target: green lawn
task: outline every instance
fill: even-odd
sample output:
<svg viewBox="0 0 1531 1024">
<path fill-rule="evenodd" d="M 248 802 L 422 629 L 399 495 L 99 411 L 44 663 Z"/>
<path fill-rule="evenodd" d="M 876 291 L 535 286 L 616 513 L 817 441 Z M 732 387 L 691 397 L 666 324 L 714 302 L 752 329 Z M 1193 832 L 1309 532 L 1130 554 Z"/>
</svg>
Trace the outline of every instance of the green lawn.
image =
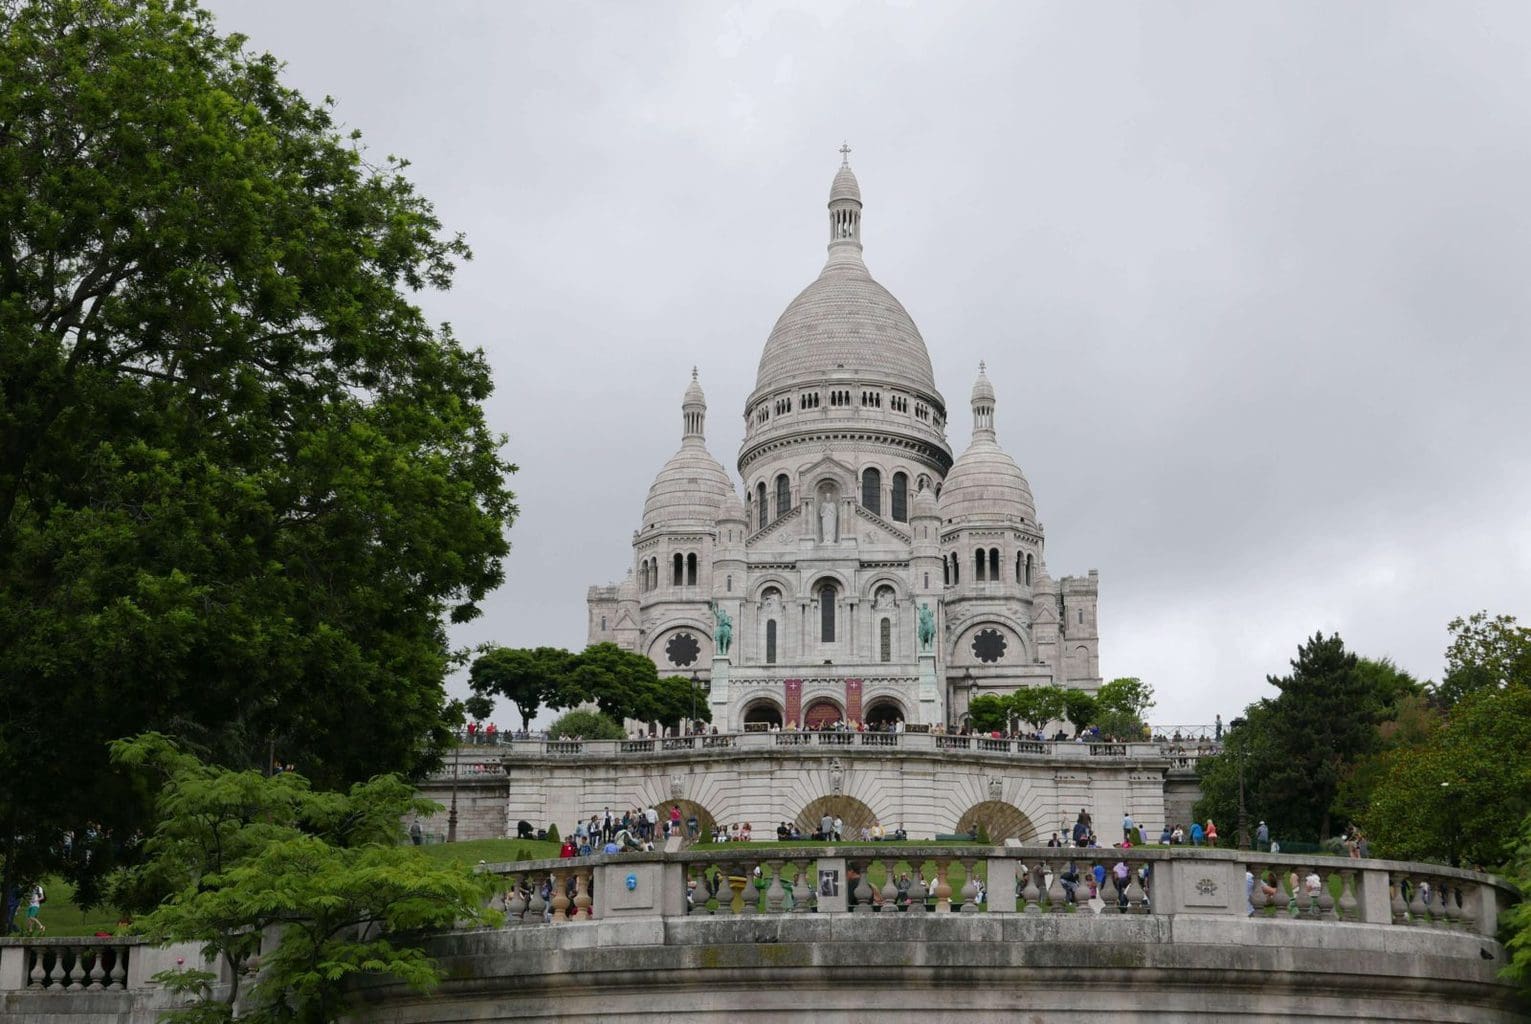
<svg viewBox="0 0 1531 1024">
<path fill-rule="evenodd" d="M 101 932 L 114 933 L 117 928 L 118 914 L 110 907 L 98 906 L 88 911 L 83 910 L 73 903 L 74 889 L 70 884 L 57 878 L 43 880 L 43 885 L 47 898 L 41 909 L 39 920 L 47 927 L 46 936 L 89 936 Z M 24 904 L 17 912 L 16 924 L 24 929 L 20 934 L 24 936 L 26 908 Z"/>
<path fill-rule="evenodd" d="M 487 839 L 467 840 L 449 844 L 433 844 L 420 847 L 421 852 L 432 859 L 443 863 L 455 861 L 471 866 L 481 861 L 492 863 L 557 858 L 561 844 L 553 842 L 521 839 L 495 838 Z"/>
</svg>

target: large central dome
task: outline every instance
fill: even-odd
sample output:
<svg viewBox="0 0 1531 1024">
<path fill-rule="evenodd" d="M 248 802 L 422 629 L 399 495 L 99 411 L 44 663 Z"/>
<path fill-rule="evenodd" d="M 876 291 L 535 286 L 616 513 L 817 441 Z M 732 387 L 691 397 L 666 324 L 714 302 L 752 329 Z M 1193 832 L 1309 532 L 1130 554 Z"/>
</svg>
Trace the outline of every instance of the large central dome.
<svg viewBox="0 0 1531 1024">
<path fill-rule="evenodd" d="M 898 385 L 930 395 L 937 395 L 931 364 L 923 338 L 901 303 L 871 277 L 862 259 L 860 239 L 861 203 L 859 186 L 849 166 L 842 166 L 833 181 L 830 199 L 831 227 L 829 258 L 820 275 L 791 302 L 775 324 L 762 353 L 757 376 L 756 395 L 824 377 L 854 375 Z"/>
</svg>

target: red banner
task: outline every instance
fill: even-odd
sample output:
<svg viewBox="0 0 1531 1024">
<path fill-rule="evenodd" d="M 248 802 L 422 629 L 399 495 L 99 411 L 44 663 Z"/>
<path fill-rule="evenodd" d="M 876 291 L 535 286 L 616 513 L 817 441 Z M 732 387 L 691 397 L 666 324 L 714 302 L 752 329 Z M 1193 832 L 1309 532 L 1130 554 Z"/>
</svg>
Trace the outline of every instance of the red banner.
<svg viewBox="0 0 1531 1024">
<path fill-rule="evenodd" d="M 846 679 L 846 697 L 845 701 L 846 711 L 846 717 L 849 722 L 856 723 L 862 722 L 862 679 Z"/>
<path fill-rule="evenodd" d="M 785 723 L 801 728 L 803 727 L 801 702 L 803 679 L 786 679 L 785 684 Z"/>
</svg>

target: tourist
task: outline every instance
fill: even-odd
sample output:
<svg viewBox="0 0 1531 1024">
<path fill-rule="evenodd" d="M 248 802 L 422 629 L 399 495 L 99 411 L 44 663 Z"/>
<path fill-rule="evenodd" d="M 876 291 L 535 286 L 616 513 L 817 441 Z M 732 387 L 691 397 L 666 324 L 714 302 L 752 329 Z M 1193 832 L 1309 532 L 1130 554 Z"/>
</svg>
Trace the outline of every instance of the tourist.
<svg viewBox="0 0 1531 1024">
<path fill-rule="evenodd" d="M 1205 833 L 1201 824 L 1197 822 L 1193 822 L 1190 832 L 1190 838 L 1193 846 L 1197 847 L 1201 846 L 1205 837 Z"/>
<path fill-rule="evenodd" d="M 39 918 L 41 906 L 46 900 L 44 889 L 40 884 L 35 884 L 30 887 L 25 922 L 25 932 L 30 935 L 35 931 L 40 934 L 46 933 L 46 926 Z"/>
<path fill-rule="evenodd" d="M 1159 845 L 1171 845 L 1174 841 L 1170 825 L 1167 822 L 1160 834 L 1159 841 Z"/>
<path fill-rule="evenodd" d="M 844 827 L 842 818 L 838 815 L 833 818 L 833 837 L 836 842 L 843 841 L 843 831 Z"/>
<path fill-rule="evenodd" d="M 1134 823 L 1129 811 L 1124 813 L 1122 824 L 1124 843 L 1131 840 Z"/>
<path fill-rule="evenodd" d="M 1218 835 L 1214 821 L 1208 818 L 1204 831 L 1206 841 L 1209 846 L 1216 846 Z"/>
<path fill-rule="evenodd" d="M 672 837 L 678 834 L 682 817 L 681 811 L 677 803 L 673 803 L 668 815 Z M 695 838 L 693 834 L 692 838 Z"/>
<path fill-rule="evenodd" d="M 1270 849 L 1270 831 L 1265 821 L 1261 820 L 1256 831 L 1256 847 L 1262 851 Z"/>
<path fill-rule="evenodd" d="M 1053 832 L 1049 840 L 1046 845 L 1050 848 L 1058 848 L 1062 846 L 1058 832 Z"/>
<path fill-rule="evenodd" d="M 815 837 L 827 841 L 833 839 L 834 829 L 834 818 L 827 813 L 821 816 L 819 834 Z"/>
<path fill-rule="evenodd" d="M 409 828 L 409 834 L 412 844 L 418 846 L 423 845 L 423 831 L 418 818 L 414 819 Z"/>
</svg>

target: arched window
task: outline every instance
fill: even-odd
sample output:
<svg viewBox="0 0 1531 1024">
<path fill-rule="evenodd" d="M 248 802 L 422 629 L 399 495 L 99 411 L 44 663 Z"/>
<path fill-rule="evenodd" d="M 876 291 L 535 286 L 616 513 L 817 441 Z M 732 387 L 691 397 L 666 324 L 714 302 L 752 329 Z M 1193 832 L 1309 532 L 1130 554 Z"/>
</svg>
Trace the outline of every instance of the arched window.
<svg viewBox="0 0 1531 1024">
<path fill-rule="evenodd" d="M 951 574 L 951 567 L 949 559 L 943 558 L 943 584 L 949 587 L 952 583 Z"/>
<path fill-rule="evenodd" d="M 876 468 L 868 468 L 863 472 L 862 481 L 862 506 L 874 514 L 881 514 L 881 474 Z"/>
<path fill-rule="evenodd" d="M 956 553 L 951 554 L 951 583 L 956 586 L 960 581 L 960 561 Z"/>
<path fill-rule="evenodd" d="M 975 549 L 975 581 L 982 582 L 986 580 L 986 554 L 983 548 Z"/>
<path fill-rule="evenodd" d="M 891 503 L 891 516 L 894 521 L 901 522 L 908 522 L 908 475 L 902 472 L 896 472 L 892 478 Z"/>
<path fill-rule="evenodd" d="M 880 661 L 886 663 L 891 662 L 891 619 L 884 617 L 880 623 Z"/>
<path fill-rule="evenodd" d="M 777 624 L 775 619 L 767 620 L 765 635 L 765 664 L 775 664 L 777 660 Z"/>
<path fill-rule="evenodd" d="M 1000 557 L 998 548 L 991 548 L 989 554 L 989 578 L 997 583 L 1000 579 Z"/>
<path fill-rule="evenodd" d="M 1024 583 L 1029 586 L 1032 584 L 1033 560 L 1031 554 L 1027 554 L 1025 558 L 1024 575 Z"/>
<path fill-rule="evenodd" d="M 764 530 L 771 519 L 771 511 L 766 505 L 766 494 L 765 483 L 763 479 L 755 489 L 755 507 L 760 520 L 754 527 L 758 530 Z"/>
<path fill-rule="evenodd" d="M 837 593 L 836 587 L 832 584 L 826 584 L 820 589 L 819 594 L 821 621 L 821 643 L 834 643 L 836 638 L 836 610 L 835 606 Z"/>
<path fill-rule="evenodd" d="M 779 518 L 790 510 L 791 504 L 791 495 L 790 482 L 787 475 L 783 474 L 776 477 L 776 518 Z"/>
<path fill-rule="evenodd" d="M 683 585 L 684 573 L 684 560 L 682 554 L 676 553 L 673 558 L 673 585 L 678 586 Z"/>
<path fill-rule="evenodd" d="M 687 585 L 694 586 L 697 584 L 697 556 L 694 552 L 687 556 Z"/>
</svg>

